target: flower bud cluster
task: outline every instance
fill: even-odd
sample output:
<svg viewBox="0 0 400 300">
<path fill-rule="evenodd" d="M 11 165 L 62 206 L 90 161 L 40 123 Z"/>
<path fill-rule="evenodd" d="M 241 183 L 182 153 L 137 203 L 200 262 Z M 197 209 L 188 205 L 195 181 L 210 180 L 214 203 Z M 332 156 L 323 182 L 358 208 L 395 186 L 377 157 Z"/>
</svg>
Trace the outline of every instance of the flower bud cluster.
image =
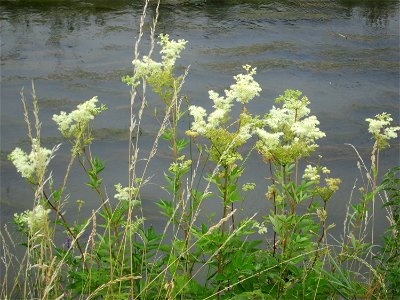
<svg viewBox="0 0 400 300">
<path fill-rule="evenodd" d="M 169 170 L 171 173 L 178 177 L 188 172 L 192 164 L 192 160 L 184 160 L 186 156 L 182 156 L 178 158 L 177 159 L 178 162 L 174 162 L 170 165 Z"/>
</svg>

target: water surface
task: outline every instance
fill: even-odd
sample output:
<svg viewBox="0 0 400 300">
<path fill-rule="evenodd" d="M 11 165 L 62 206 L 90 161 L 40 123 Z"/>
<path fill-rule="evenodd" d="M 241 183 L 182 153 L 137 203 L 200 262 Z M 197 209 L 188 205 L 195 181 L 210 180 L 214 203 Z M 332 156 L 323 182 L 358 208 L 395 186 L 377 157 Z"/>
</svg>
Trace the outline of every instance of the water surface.
<svg viewBox="0 0 400 300">
<path fill-rule="evenodd" d="M 250 105 L 251 112 L 264 113 L 270 109 L 276 97 L 287 88 L 300 89 L 309 97 L 313 113 L 317 115 L 327 136 L 320 144 L 319 152 L 324 155 L 323 162 L 332 169 L 332 174 L 343 179 L 342 189 L 331 202 L 329 207 L 331 218 L 340 227 L 353 185 L 357 176 L 357 156 L 345 142 L 357 146 L 367 165 L 372 144 L 364 119 L 385 111 L 390 113 L 399 121 L 399 1 L 352 1 L 348 0 L 328 1 L 211 1 L 166 1 L 161 6 L 157 33 L 168 33 L 174 38 L 184 38 L 189 42 L 178 63 L 178 73 L 190 64 L 190 70 L 184 90 L 191 103 L 211 108 L 207 95 L 209 89 L 221 91 L 232 83 L 234 75 L 241 72 L 241 65 L 250 64 L 258 68 L 256 79 L 263 88 L 262 95 Z M 113 185 L 118 182 L 126 184 L 127 162 L 127 130 L 129 123 L 129 88 L 120 81 L 121 76 L 132 73 L 131 62 L 141 11 L 142 1 L 4 1 L 0 2 L 1 36 L 1 218 L 3 224 L 9 222 L 13 213 L 32 208 L 32 190 L 26 185 L 5 157 L 16 145 L 28 150 L 26 127 L 23 121 L 19 92 L 24 85 L 27 96 L 34 80 L 41 110 L 43 144 L 49 147 L 61 141 L 50 117 L 61 110 L 70 111 L 80 102 L 95 95 L 110 108 L 96 122 L 98 140 L 92 148 L 106 163 L 105 179 L 108 195 L 114 195 Z M 144 206 L 149 222 L 161 226 L 162 220 L 158 217 L 154 203 L 166 195 L 160 186 L 164 184 L 161 170 L 165 170 L 170 163 L 169 152 L 165 143 L 161 143 L 158 153 L 149 171 L 153 184 L 143 190 Z M 264 198 L 266 170 L 255 153 L 248 164 L 245 181 L 255 181 L 259 191 L 247 196 L 244 214 L 267 211 L 270 206 Z M 83 217 L 99 205 L 95 195 L 81 183 L 86 180 L 76 164 L 69 182 L 68 213 L 76 212 L 75 200 L 82 199 L 86 201 Z M 155 107 L 162 110 L 163 106 L 156 98 L 151 98 L 143 122 L 141 148 L 144 154 L 150 149 L 158 125 L 152 114 Z M 59 182 L 68 163 L 69 147 L 65 142 L 51 165 L 55 180 Z M 382 153 L 381 171 L 399 163 L 399 145 L 395 141 L 389 150 Z M 220 208 L 219 199 L 209 199 L 204 208 L 209 213 Z M 380 232 L 385 224 L 383 214 L 377 228 Z M 154 15 L 155 5 L 150 6 L 149 17 Z M 148 44 L 147 37 L 143 43 L 143 54 Z M 149 28 L 148 18 L 145 28 Z"/>
</svg>

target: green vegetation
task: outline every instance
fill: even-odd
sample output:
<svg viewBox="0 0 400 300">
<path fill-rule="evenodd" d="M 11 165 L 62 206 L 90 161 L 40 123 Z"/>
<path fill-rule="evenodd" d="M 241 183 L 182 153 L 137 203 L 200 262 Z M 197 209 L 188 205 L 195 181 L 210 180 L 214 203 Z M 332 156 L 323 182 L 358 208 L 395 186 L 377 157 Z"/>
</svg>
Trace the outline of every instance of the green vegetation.
<svg viewBox="0 0 400 300">
<path fill-rule="evenodd" d="M 115 194 L 107 196 L 102 178 L 108 167 L 94 152 L 96 135 L 91 121 L 108 109 L 95 97 L 78 105 L 75 111 L 52 116 L 62 136 L 71 146 L 71 154 L 63 181 L 55 182 L 48 167 L 50 160 L 55 159 L 58 146 L 48 150 L 41 145 L 38 101 L 33 87 L 34 122 L 30 121 L 25 96 L 21 94 L 32 152 L 16 148 L 8 157 L 34 190 L 32 210 L 15 215 L 16 228 L 24 237 L 25 256 L 21 258 L 14 255 L 12 234 L 5 228 L 1 236 L 4 247 L 2 258 L 4 272 L 0 298 L 5 299 L 300 299 L 397 299 L 400 295 L 400 236 L 400 221 L 399 166 L 389 170 L 382 182 L 378 182 L 380 152 L 384 150 L 400 129 L 391 125 L 393 120 L 389 114 L 383 113 L 367 120 L 374 141 L 369 168 L 360 156 L 359 168 L 363 179 L 347 209 L 342 238 L 330 238 L 330 229 L 340 224 L 329 224 L 327 204 L 340 186 L 341 180 L 331 175 L 330 170 L 318 162 L 312 163 L 308 160 L 325 134 L 318 128 L 319 122 L 309 109 L 309 99 L 296 90 L 286 90 L 276 100 L 276 105 L 263 115 L 251 115 L 245 106 L 260 95 L 261 87 L 255 79 L 257 69 L 245 64 L 243 74 L 235 75 L 233 84 L 221 94 L 208 91 L 214 107 L 210 113 L 200 106 L 189 105 L 190 97 L 180 94 L 188 71 L 176 75 L 175 64 L 187 42 L 171 40 L 168 35 L 159 35 L 161 61 L 153 61 L 155 21 L 151 31 L 152 42 L 148 55 L 140 57 L 138 52 L 143 26 L 143 19 L 135 48 L 134 73 L 122 79 L 131 87 L 131 120 L 129 132 L 111 131 L 96 138 L 106 138 L 109 134 L 126 137 L 128 146 L 127 167 L 127 187 L 115 182 Z M 161 233 L 148 225 L 142 211 L 141 189 L 152 182 L 147 168 L 161 143 L 167 143 L 171 151 L 169 168 L 164 170 L 166 198 L 159 199 L 158 206 L 167 223 Z M 67 219 L 63 207 L 68 198 L 68 180 L 73 162 L 78 162 L 87 177 L 86 185 L 99 200 L 98 208 L 87 220 Z M 164 105 L 164 111 L 155 115 L 160 124 L 150 153 L 140 153 L 141 123 L 150 90 Z M 246 192 L 254 189 L 266 192 L 264 199 L 251 199 L 251 201 L 270 201 L 270 210 L 241 219 L 237 218 L 237 207 L 243 204 Z M 260 187 L 251 182 L 240 186 L 239 181 L 246 169 L 246 162 L 254 150 L 267 171 L 265 185 Z M 379 246 L 379 238 L 374 235 L 375 213 L 381 207 L 385 208 L 390 225 L 385 232 L 383 245 Z M 199 221 L 205 201 L 212 202 L 218 214 L 205 222 Z M 56 235 L 61 235 L 67 240 L 61 248 L 54 243 Z M 185 136 L 177 129 L 184 124 L 189 124 Z M 80 211 L 85 202 L 79 199 L 76 203 Z M 144 161 L 144 167 L 137 167 L 139 161 Z M 307 160 L 306 168 L 300 167 Z"/>
</svg>

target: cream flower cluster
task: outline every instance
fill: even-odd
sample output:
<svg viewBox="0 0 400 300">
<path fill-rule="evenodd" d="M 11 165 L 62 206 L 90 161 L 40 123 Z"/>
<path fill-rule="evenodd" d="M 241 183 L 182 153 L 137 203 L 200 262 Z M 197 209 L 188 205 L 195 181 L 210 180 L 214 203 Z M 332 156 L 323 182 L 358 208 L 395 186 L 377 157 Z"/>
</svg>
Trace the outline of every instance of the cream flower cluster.
<svg viewBox="0 0 400 300">
<path fill-rule="evenodd" d="M 245 104 L 257 96 L 258 96 L 262 89 L 259 84 L 255 81 L 253 77 L 256 73 L 256 68 L 253 68 L 249 65 L 244 65 L 243 67 L 247 73 L 245 74 L 239 74 L 234 77 L 236 83 L 230 86 L 230 90 L 228 91 L 229 97 L 235 99 L 243 104 Z"/>
<path fill-rule="evenodd" d="M 319 171 L 317 167 L 314 167 L 310 165 L 307 165 L 305 169 L 302 177 L 303 179 L 307 179 L 314 182 L 318 183 L 320 179 Z"/>
<path fill-rule="evenodd" d="M 14 214 L 14 218 L 18 224 L 22 225 L 22 224 L 27 226 L 31 234 L 34 235 L 44 230 L 48 227 L 50 209 L 45 209 L 42 205 L 38 205 L 31 211 L 28 210 L 20 214 Z"/>
<path fill-rule="evenodd" d="M 164 71 L 171 72 L 176 61 L 180 56 L 181 51 L 184 49 L 187 42 L 186 40 L 180 39 L 178 41 L 170 40 L 168 34 L 160 34 L 158 43 L 162 48 L 160 52 L 162 55 L 162 62 L 157 62 L 145 55 L 142 59 L 136 59 L 132 61 L 132 63 L 135 69 L 135 73 L 134 77 L 130 79 L 132 84 L 136 86 L 140 83 L 138 79 L 144 78 L 148 79 L 152 77 L 156 77 L 161 75 Z"/>
<path fill-rule="evenodd" d="M 207 113 L 205 109 L 201 107 L 193 105 L 189 107 L 189 113 L 194 117 L 194 121 L 192 124 L 192 131 L 193 131 L 200 135 L 204 135 L 208 131 L 217 128 L 226 123 L 228 115 L 231 110 L 235 100 L 243 104 L 247 103 L 255 97 L 259 95 L 261 88 L 259 84 L 255 81 L 253 77 L 256 73 L 256 68 L 252 68 L 248 65 L 244 65 L 243 67 L 247 74 L 239 74 L 234 77 L 236 83 L 230 86 L 230 90 L 225 90 L 225 96 L 221 96 L 216 92 L 212 90 L 209 91 L 209 98 L 213 101 L 214 105 L 213 104 L 214 111 L 207 116 Z M 249 126 L 244 128 L 241 128 L 239 134 L 243 138 L 248 139 L 251 135 Z M 206 116 L 208 121 L 205 121 Z"/>
<path fill-rule="evenodd" d="M 317 147 L 315 141 L 325 136 L 325 133 L 318 128 L 319 122 L 316 116 L 309 116 L 310 110 L 308 107 L 309 102 L 307 97 L 300 98 L 302 92 L 294 90 L 286 90 L 284 94 L 276 99 L 276 103 L 283 102 L 282 108 L 273 107 L 266 116 L 263 123 L 269 127 L 269 130 L 260 128 L 255 131 L 258 136 L 260 141 L 258 147 L 268 159 L 269 158 L 281 156 L 282 162 L 287 163 L 297 158 L 306 156 Z"/>
<path fill-rule="evenodd" d="M 161 45 L 162 49 L 160 52 L 162 55 L 163 65 L 166 67 L 170 67 L 174 66 L 175 63 L 177 58 L 180 58 L 180 54 L 183 49 L 184 49 L 187 42 L 187 41 L 183 39 L 179 39 L 178 41 L 172 40 L 169 39 L 169 35 L 167 34 L 160 34 L 159 38 L 160 38 L 158 44 Z"/>
<path fill-rule="evenodd" d="M 153 75 L 161 72 L 162 64 L 157 62 L 156 62 L 147 56 L 143 56 L 142 60 L 138 59 L 133 60 L 132 63 L 134 66 L 135 70 L 134 85 L 138 85 L 139 83 L 138 79 L 153 76 Z"/>
<path fill-rule="evenodd" d="M 123 186 L 119 183 L 114 186 L 115 188 L 117 193 L 114 196 L 114 198 L 120 201 L 130 201 L 133 206 L 140 204 L 140 202 L 139 200 L 130 200 L 133 198 L 132 197 L 136 197 L 137 190 L 136 188 L 122 187 Z M 131 192 L 131 198 L 129 195 L 130 191 Z"/>
<path fill-rule="evenodd" d="M 375 119 L 367 118 L 366 120 L 369 124 L 369 131 L 374 137 L 377 141 L 380 148 L 382 148 L 388 145 L 388 140 L 392 139 L 397 138 L 398 134 L 397 132 L 400 131 L 400 127 L 398 126 L 392 127 L 390 126 L 393 119 L 390 114 L 385 112 L 377 115 L 376 114 Z"/>
<path fill-rule="evenodd" d="M 280 144 L 280 137 L 284 135 L 283 132 L 270 133 L 263 129 L 259 128 L 258 127 L 255 131 L 260 140 L 264 143 L 263 150 L 266 151 L 270 151 L 276 149 Z"/>
<path fill-rule="evenodd" d="M 191 130 L 201 135 L 203 135 L 206 133 L 206 129 L 207 125 L 204 119 L 207 115 L 206 110 L 202 107 L 193 105 L 189 107 L 189 113 L 193 116 L 194 120 Z"/>
<path fill-rule="evenodd" d="M 304 171 L 302 178 L 308 180 L 313 181 L 317 184 L 319 183 L 321 176 L 320 177 L 320 172 L 321 172 L 326 175 L 329 174 L 330 174 L 330 170 L 326 167 L 322 167 L 318 166 L 314 167 L 310 165 L 307 165 Z"/>
<path fill-rule="evenodd" d="M 11 160 L 14 165 L 23 178 L 32 179 L 36 174 L 38 178 L 43 174 L 46 167 L 51 157 L 52 151 L 46 148 L 41 147 L 37 139 L 33 139 L 32 144 L 32 149 L 29 155 L 20 148 L 16 148 L 9 154 L 8 159 Z"/>
<path fill-rule="evenodd" d="M 192 163 L 192 160 L 184 160 L 185 158 L 184 154 L 183 156 L 182 156 L 178 158 L 177 159 L 178 162 L 174 162 L 170 165 L 169 170 L 169 171 L 177 176 L 178 176 L 187 172 L 189 169 Z"/>
<path fill-rule="evenodd" d="M 94 119 L 98 114 L 107 109 L 103 104 L 99 107 L 96 106 L 98 100 L 97 95 L 91 99 L 82 103 L 77 106 L 77 109 L 68 114 L 62 110 L 59 115 L 53 115 L 53 119 L 57 124 L 60 131 L 65 138 L 77 137 L 77 135 L 86 129 L 90 121 Z"/>
</svg>

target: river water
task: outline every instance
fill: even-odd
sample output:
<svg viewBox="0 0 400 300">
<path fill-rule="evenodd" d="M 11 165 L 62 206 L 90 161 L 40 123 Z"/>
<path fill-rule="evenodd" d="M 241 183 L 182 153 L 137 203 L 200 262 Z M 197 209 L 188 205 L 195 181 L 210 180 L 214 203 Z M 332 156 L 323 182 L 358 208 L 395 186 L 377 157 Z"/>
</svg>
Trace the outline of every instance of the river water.
<svg viewBox="0 0 400 300">
<path fill-rule="evenodd" d="M 361 179 L 357 170 L 357 155 L 346 143 L 350 143 L 357 147 L 365 161 L 369 166 L 369 152 L 372 146 L 365 119 L 385 111 L 399 119 L 399 1 L 370 0 L 304 1 L 194 1 L 165 1 L 161 6 L 157 33 L 168 33 L 174 38 L 183 38 L 189 41 L 176 70 L 181 73 L 187 65 L 191 65 L 184 89 L 191 103 L 211 108 L 206 92 L 211 89 L 222 91 L 232 83 L 232 77 L 241 71 L 241 66 L 247 63 L 257 67 L 256 79 L 263 88 L 261 95 L 250 106 L 250 111 L 263 114 L 271 108 L 275 98 L 287 88 L 300 89 L 310 98 L 312 112 L 321 120 L 321 128 L 328 136 L 320 142 L 319 153 L 324 155 L 322 162 L 332 169 L 332 175 L 343 178 L 342 190 L 331 201 L 328 208 L 331 221 L 336 223 L 340 234 L 347 203 L 356 178 Z M 120 81 L 121 76 L 132 73 L 131 63 L 143 1 L 1 1 L 0 5 L 1 35 L 1 224 L 9 223 L 13 214 L 32 207 L 32 190 L 22 180 L 6 157 L 17 145 L 30 152 L 19 94 L 22 86 L 29 99 L 31 80 L 34 80 L 39 101 L 43 143 L 49 147 L 60 142 L 51 116 L 61 110 L 70 111 L 79 103 L 95 95 L 110 108 L 96 120 L 97 139 L 91 150 L 106 162 L 105 186 L 110 197 L 114 194 L 113 185 L 118 182 L 127 183 L 127 129 L 129 125 L 129 88 Z M 163 141 L 148 173 L 153 183 L 143 190 L 143 204 L 148 224 L 163 225 L 154 202 L 167 194 L 159 187 L 164 184 L 162 173 L 170 162 L 167 146 Z M 255 153 L 249 161 L 244 181 L 252 181 L 258 183 L 258 191 L 247 195 L 241 215 L 267 212 L 270 205 L 264 198 L 267 172 Z M 67 217 L 76 213 L 76 199 L 85 200 L 82 218 L 99 205 L 93 193 L 83 184 L 86 180 L 76 163 L 73 168 L 68 187 Z M 155 107 L 160 111 L 164 107 L 154 98 L 149 98 L 149 107 L 144 116 L 141 140 L 141 149 L 145 155 L 152 145 L 158 124 L 152 115 Z M 68 162 L 69 147 L 65 142 L 50 165 L 55 182 L 60 184 Z M 397 139 L 381 156 L 381 171 L 399 163 L 399 147 Z M 221 210 L 219 200 L 215 197 L 205 202 L 204 215 Z M 377 231 L 381 232 L 386 223 L 383 213 L 378 213 Z M 149 16 L 154 16 L 155 6 L 150 4 Z M 144 50 L 148 44 L 148 38 L 144 38 Z M 148 19 L 144 28 L 149 28 Z"/>
</svg>

